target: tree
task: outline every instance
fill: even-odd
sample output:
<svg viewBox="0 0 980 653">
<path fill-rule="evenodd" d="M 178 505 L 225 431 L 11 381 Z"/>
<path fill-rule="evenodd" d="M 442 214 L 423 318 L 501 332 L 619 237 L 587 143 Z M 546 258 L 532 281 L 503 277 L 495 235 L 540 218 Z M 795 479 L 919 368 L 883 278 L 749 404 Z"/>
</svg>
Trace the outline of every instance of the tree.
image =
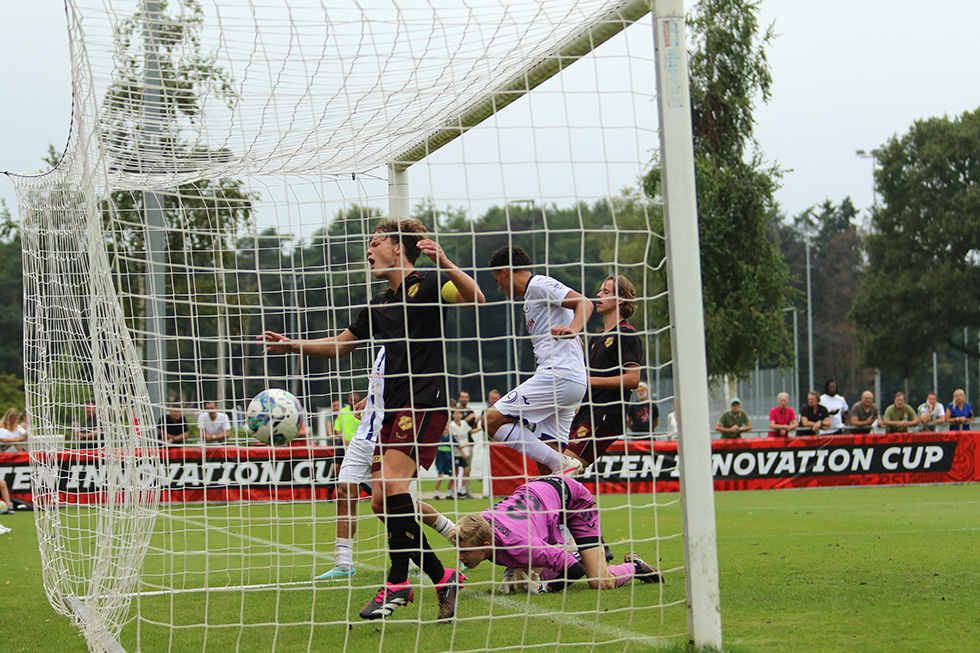
<svg viewBox="0 0 980 653">
<path fill-rule="evenodd" d="M 771 25 L 760 33 L 758 19 L 759 3 L 751 0 L 699 0 L 689 21 L 691 34 L 690 75 L 692 105 L 708 367 L 713 375 L 743 376 L 758 362 L 782 366 L 790 362 L 789 332 L 784 311 L 793 298 L 789 274 L 769 228 L 769 217 L 775 206 L 774 195 L 781 173 L 778 167 L 766 165 L 753 135 L 754 97 L 769 98 L 771 77 L 764 48 L 774 39 Z M 661 198 L 660 168 L 654 168 L 644 179 L 644 190 L 650 198 Z"/>
<path fill-rule="evenodd" d="M 964 346 L 961 339 L 965 328 L 975 329 L 980 322 L 980 174 L 980 108 L 952 119 L 945 117 L 916 121 L 907 134 L 893 137 L 874 153 L 877 164 L 874 180 L 882 202 L 872 214 L 871 232 L 866 239 L 868 266 L 852 316 L 857 325 L 864 361 L 902 377 L 912 377 L 937 348 L 947 347 L 977 357 L 977 348 Z"/>
<path fill-rule="evenodd" d="M 3 309 L 0 313 L 0 338 L 9 345 L 0 349 L 0 373 L 22 377 L 24 372 L 23 347 L 17 343 L 24 343 L 23 316 L 23 280 L 21 238 L 18 230 L 4 201 L 0 198 L 0 305 Z"/>
<path fill-rule="evenodd" d="M 212 149 L 196 127 L 202 115 L 205 95 L 232 108 L 237 100 L 230 75 L 215 64 L 212 56 L 202 50 L 199 34 L 203 26 L 203 13 L 198 0 L 159 1 L 158 11 L 149 14 L 144 3 L 136 13 L 114 26 L 114 67 L 111 82 L 104 97 L 100 117 L 100 138 L 108 156 L 110 169 L 118 173 L 193 173 L 207 162 L 231 160 L 232 154 L 224 149 Z M 189 387 L 199 387 L 199 360 L 214 360 L 228 355 L 215 345 L 223 329 L 231 329 L 227 336 L 241 336 L 241 324 L 220 314 L 220 305 L 254 303 L 256 296 L 236 294 L 228 282 L 234 265 L 236 240 L 252 222 L 253 206 L 260 196 L 247 190 L 242 180 L 201 177 L 153 195 L 162 205 L 167 267 L 165 290 L 167 301 L 166 328 L 169 334 L 167 357 L 172 363 L 168 372 L 173 380 L 189 379 Z M 146 262 L 148 257 L 146 216 L 149 193 L 125 189 L 112 191 L 101 203 L 107 251 L 130 327 L 139 334 L 139 323 L 147 314 Z M 159 95 L 155 98 L 146 91 L 158 86 Z M 206 269 L 216 270 L 210 274 L 188 272 Z"/>
</svg>

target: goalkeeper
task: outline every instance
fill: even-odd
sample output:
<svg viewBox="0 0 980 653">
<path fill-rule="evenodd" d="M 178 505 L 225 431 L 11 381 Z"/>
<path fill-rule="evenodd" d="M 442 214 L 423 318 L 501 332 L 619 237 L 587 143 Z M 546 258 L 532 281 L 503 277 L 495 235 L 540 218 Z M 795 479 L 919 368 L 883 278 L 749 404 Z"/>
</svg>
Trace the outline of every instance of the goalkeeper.
<svg viewBox="0 0 980 653">
<path fill-rule="evenodd" d="M 659 571 L 645 562 L 635 553 L 627 553 L 622 564 L 607 566 L 602 545 L 597 511 L 592 494 L 579 482 L 571 478 L 552 476 L 535 479 L 519 487 L 507 498 L 481 513 L 462 516 L 448 538 L 459 550 L 459 559 L 468 568 L 473 568 L 486 559 L 504 567 L 539 573 L 543 584 L 531 589 L 535 592 L 558 592 L 576 580 L 586 577 L 592 589 L 610 589 L 623 586 L 633 577 L 646 583 L 663 582 Z M 565 550 L 560 528 L 566 525 L 578 548 L 579 558 Z"/>
</svg>

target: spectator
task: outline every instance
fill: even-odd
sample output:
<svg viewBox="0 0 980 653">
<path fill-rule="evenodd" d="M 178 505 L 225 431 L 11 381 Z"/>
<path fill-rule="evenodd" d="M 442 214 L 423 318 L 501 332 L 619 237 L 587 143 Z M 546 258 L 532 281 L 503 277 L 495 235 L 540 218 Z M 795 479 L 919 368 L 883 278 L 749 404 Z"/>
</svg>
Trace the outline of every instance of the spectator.
<svg viewBox="0 0 980 653">
<path fill-rule="evenodd" d="M 178 405 L 172 405 L 160 421 L 158 427 L 160 439 L 168 444 L 184 444 L 189 436 L 189 427 L 187 422 L 182 413 L 182 408 Z"/>
<path fill-rule="evenodd" d="M 908 432 L 910 426 L 914 426 L 920 422 L 916 413 L 910 406 L 906 404 L 906 397 L 904 392 L 896 392 L 894 403 L 886 408 L 882 417 L 881 424 L 885 427 L 887 432 Z"/>
<path fill-rule="evenodd" d="M 946 422 L 946 414 L 945 407 L 938 403 L 938 396 L 936 392 L 929 392 L 927 396 L 926 402 L 920 405 L 917 410 L 921 426 L 920 430 L 925 431 L 935 431 L 938 424 L 942 424 Z"/>
<path fill-rule="evenodd" d="M 469 488 L 471 469 L 470 463 L 472 459 L 471 453 L 474 440 L 470 435 L 477 431 L 477 416 L 474 410 L 468 407 L 470 396 L 467 390 L 459 390 L 453 409 L 460 411 L 462 424 L 467 428 L 457 427 L 457 439 L 460 445 L 460 451 L 465 453 L 462 466 L 457 460 L 457 466 L 462 470 L 457 493 L 462 497 L 470 497 Z"/>
<path fill-rule="evenodd" d="M 648 436 L 656 429 L 659 423 L 659 411 L 656 405 L 649 400 L 649 392 L 648 385 L 644 382 L 639 382 L 636 391 L 637 398 L 635 403 L 631 404 L 627 412 L 627 426 L 629 431 L 633 433 Z"/>
<path fill-rule="evenodd" d="M 230 423 L 227 414 L 218 412 L 214 401 L 209 401 L 205 403 L 205 412 L 200 414 L 198 418 L 198 432 L 202 443 L 221 443 L 226 441 L 230 433 Z"/>
<path fill-rule="evenodd" d="M 88 449 L 97 448 L 101 445 L 102 433 L 100 426 L 99 428 L 96 406 L 94 399 L 89 399 L 85 401 L 84 407 L 86 416 L 81 425 L 75 423 L 74 435 L 77 442 L 77 448 L 82 449 Z"/>
<path fill-rule="evenodd" d="M 346 404 L 341 409 L 339 400 L 334 400 L 334 409 L 336 416 L 334 423 L 334 430 L 335 434 L 343 437 L 346 442 L 349 442 L 353 437 L 360 422 L 355 415 L 354 407 L 360 400 L 359 392 L 351 392 L 348 396 Z"/>
<path fill-rule="evenodd" d="M 445 499 L 452 499 L 455 493 L 456 479 L 456 470 L 455 463 L 458 444 L 448 422 L 438 444 L 435 461 L 435 465 L 438 475 L 434 490 L 434 499 L 441 499 L 440 488 L 444 477 L 448 477 L 448 481 Z M 460 415 L 459 411 L 453 411 L 453 417 Z"/>
<path fill-rule="evenodd" d="M 846 425 L 850 425 L 848 405 L 846 398 L 838 394 L 838 387 L 836 381 L 831 379 L 826 382 L 825 387 L 825 393 L 820 396 L 819 403 L 827 408 L 828 413 L 830 417 L 830 424 L 828 429 L 820 431 L 824 434 L 838 433 L 842 432 Z"/>
<path fill-rule="evenodd" d="M 815 391 L 809 391 L 807 398 L 807 404 L 800 409 L 800 428 L 796 435 L 804 436 L 830 432 L 831 418 L 829 411 L 826 406 L 820 403 L 820 395 Z"/>
<path fill-rule="evenodd" d="M 874 396 L 872 392 L 868 391 L 863 391 L 860 402 L 856 402 L 850 409 L 850 424 L 852 427 L 852 433 L 859 434 L 865 434 L 870 433 L 872 426 L 879 416 L 879 412 L 878 408 L 874 402 Z"/>
<path fill-rule="evenodd" d="M 26 429 L 22 434 L 18 432 L 18 420 L 20 413 L 19 409 L 11 407 L 7 410 L 0 422 L 0 451 L 7 450 L 22 450 L 18 444 L 26 442 L 27 436 Z"/>
<path fill-rule="evenodd" d="M 788 407 L 789 399 L 789 394 L 782 392 L 777 395 L 777 406 L 771 409 L 769 415 L 769 430 L 768 437 L 773 438 L 789 437 L 798 426 L 797 418 L 793 409 Z"/>
<path fill-rule="evenodd" d="M 722 434 L 722 438 L 729 439 L 735 439 L 740 438 L 743 432 L 752 429 L 752 425 L 748 417 L 741 409 L 741 403 L 739 398 L 735 397 L 730 402 L 730 409 L 722 413 L 714 429 Z"/>
<path fill-rule="evenodd" d="M 0 514 L 13 513 L 12 503 L 10 499 L 9 492 L 6 482 L 2 479 L 0 479 Z M 0 535 L 10 533 L 12 529 L 4 526 L 0 523 Z"/>
<path fill-rule="evenodd" d="M 452 418 L 446 426 L 453 439 L 454 479 L 456 475 L 455 470 L 460 470 L 460 477 L 456 484 L 457 494 L 460 498 L 472 498 L 469 492 L 469 472 L 471 456 L 470 440 L 469 435 L 472 430 L 470 426 L 463 418 L 463 411 L 457 409 L 452 411 Z"/>
<path fill-rule="evenodd" d="M 972 422 L 974 415 L 972 405 L 966 402 L 966 397 L 965 392 L 961 389 L 955 389 L 953 396 L 953 401 L 947 405 L 946 416 L 946 422 L 952 425 L 948 428 L 952 431 L 968 430 L 966 425 Z"/>
</svg>

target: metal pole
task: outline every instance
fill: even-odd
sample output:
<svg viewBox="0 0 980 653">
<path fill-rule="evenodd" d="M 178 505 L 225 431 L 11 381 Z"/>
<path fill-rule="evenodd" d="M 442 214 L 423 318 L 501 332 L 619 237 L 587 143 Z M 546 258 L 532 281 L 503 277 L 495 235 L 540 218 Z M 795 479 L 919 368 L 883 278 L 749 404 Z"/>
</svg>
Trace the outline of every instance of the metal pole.
<svg viewBox="0 0 980 653">
<path fill-rule="evenodd" d="M 145 371 L 147 387 L 152 412 L 154 406 L 162 409 L 165 402 L 166 346 L 165 298 L 166 294 L 165 265 L 165 218 L 162 195 L 146 190 L 143 194 L 146 235 L 146 309 Z M 143 29 L 144 49 L 144 72 L 142 106 L 142 151 L 138 158 L 140 167 L 160 156 L 160 139 L 164 117 L 164 104 L 157 38 L 160 22 L 161 2 L 147 0 L 145 4 Z"/>
<path fill-rule="evenodd" d="M 805 245 L 806 257 L 806 272 L 807 294 L 807 315 L 808 337 L 808 391 L 814 389 L 815 385 L 814 378 L 813 330 L 812 309 L 811 263 L 810 252 L 810 242 L 808 237 Z"/>
<path fill-rule="evenodd" d="M 686 47 L 684 42 L 685 20 L 682 0 L 656 0 L 654 4 L 658 97 L 668 281 L 678 418 L 678 447 L 688 609 L 689 635 L 695 647 L 720 649 L 722 645 L 719 583 L 709 420 L 705 409 L 709 400 L 700 258 L 690 95 Z"/>
<path fill-rule="evenodd" d="M 796 396 L 796 405 L 801 405 L 801 391 L 799 385 L 800 378 L 799 375 L 799 348 L 798 325 L 798 310 L 792 308 L 793 321 L 794 355 L 794 385 Z M 808 392 L 814 388 L 810 387 L 805 391 Z"/>
<path fill-rule="evenodd" d="M 932 355 L 933 363 L 933 381 L 932 390 L 938 393 L 938 361 L 937 352 L 934 351 Z"/>
</svg>

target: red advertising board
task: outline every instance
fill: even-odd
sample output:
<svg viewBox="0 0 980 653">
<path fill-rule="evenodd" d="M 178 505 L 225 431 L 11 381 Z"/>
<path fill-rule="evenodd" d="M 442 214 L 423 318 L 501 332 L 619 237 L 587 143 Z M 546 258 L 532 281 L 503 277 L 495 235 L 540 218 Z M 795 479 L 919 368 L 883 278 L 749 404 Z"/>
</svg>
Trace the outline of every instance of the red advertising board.
<svg viewBox="0 0 980 653">
<path fill-rule="evenodd" d="M 716 491 L 860 485 L 881 485 L 974 482 L 980 481 L 980 432 L 922 432 L 916 433 L 816 436 L 792 438 L 722 440 L 712 441 L 712 471 Z M 679 492 L 678 446 L 675 441 L 619 440 L 590 468 L 581 480 L 594 492 L 605 493 Z M 491 475 L 494 479 L 493 494 L 499 496 L 509 494 L 528 477 L 537 475 L 535 465 L 504 445 L 491 444 Z"/>
</svg>

